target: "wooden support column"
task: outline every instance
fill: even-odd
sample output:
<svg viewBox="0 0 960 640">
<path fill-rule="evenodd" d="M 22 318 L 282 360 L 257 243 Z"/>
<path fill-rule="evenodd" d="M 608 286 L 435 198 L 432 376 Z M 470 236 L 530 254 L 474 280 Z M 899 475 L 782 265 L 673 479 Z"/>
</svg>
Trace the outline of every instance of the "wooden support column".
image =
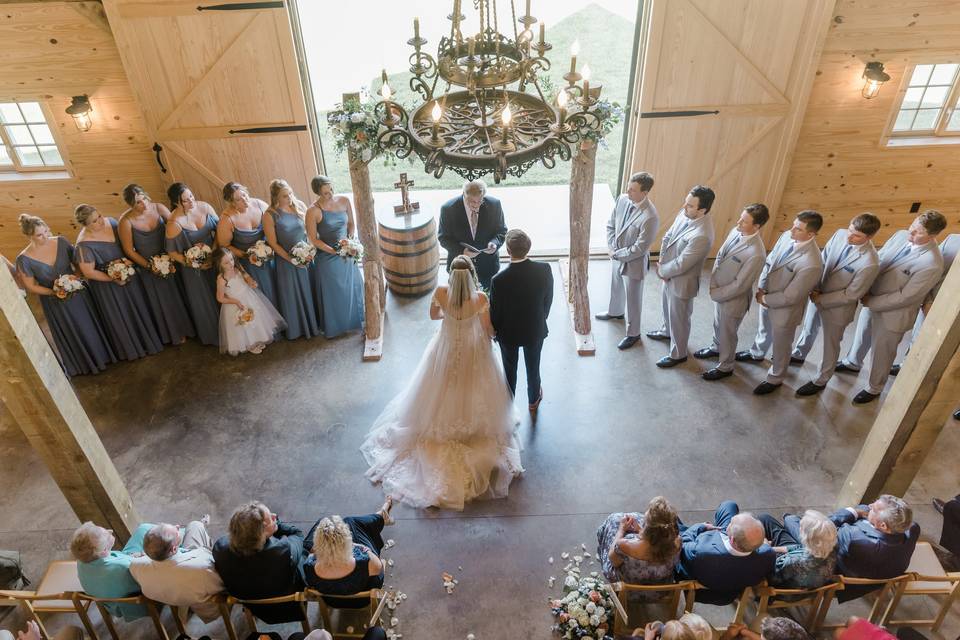
<svg viewBox="0 0 960 640">
<path fill-rule="evenodd" d="M 960 400 L 960 296 L 949 293 L 960 291 L 960 269 L 955 261 L 941 288 L 941 292 L 924 321 L 922 328 L 888 394 L 838 497 L 837 505 L 846 506 L 868 502 L 882 494 L 904 495 Z"/>
<path fill-rule="evenodd" d="M 80 521 L 89 520 L 114 531 L 119 543 L 124 544 L 139 523 L 139 518 L 126 488 L 69 382 L 8 270 L 0 268 L 0 361 L 3 365 L 0 375 L 0 400 L 40 456 Z"/>
<path fill-rule="evenodd" d="M 580 145 L 572 160 L 569 203 L 570 211 L 570 246 L 569 261 L 567 265 L 561 264 L 561 271 L 566 287 L 566 295 L 572 318 L 578 355 L 595 355 L 595 345 L 593 340 L 588 289 L 588 275 L 590 240 L 590 233 L 595 176 L 597 145 L 591 141 L 585 140 Z"/>
</svg>

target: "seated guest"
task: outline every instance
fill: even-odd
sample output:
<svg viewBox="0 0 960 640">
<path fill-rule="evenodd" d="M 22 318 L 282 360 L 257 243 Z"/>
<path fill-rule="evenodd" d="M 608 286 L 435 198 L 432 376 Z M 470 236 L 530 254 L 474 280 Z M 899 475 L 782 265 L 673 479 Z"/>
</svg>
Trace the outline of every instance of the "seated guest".
<svg viewBox="0 0 960 640">
<path fill-rule="evenodd" d="M 767 617 L 762 620 L 759 635 L 741 623 L 731 624 L 723 635 L 724 640 L 732 640 L 736 638 L 742 638 L 746 640 L 810 640 L 810 636 L 800 624 L 790 618 L 782 617 Z"/>
<path fill-rule="evenodd" d="M 204 521 L 192 521 L 182 530 L 174 525 L 163 523 L 155 525 L 146 532 L 143 543 L 145 557 L 133 558 L 129 571 L 140 585 L 142 593 L 150 599 L 172 606 L 189 607 L 205 622 L 210 622 L 220 614 L 214 597 L 223 592 L 223 584 L 214 567 L 214 560 L 211 552 L 212 542 L 206 530 Z"/>
<path fill-rule="evenodd" d="M 303 580 L 305 584 L 323 594 L 348 595 L 382 587 L 384 575 L 383 564 L 379 556 L 384 545 L 381 535 L 383 527 L 393 523 L 390 513 L 392 506 L 392 497 L 387 495 L 387 500 L 376 514 L 343 518 L 335 516 L 321 518 L 309 531 L 305 544 L 306 550 L 309 554 L 302 565 Z M 349 608 L 360 608 L 366 606 L 364 602 L 334 598 L 324 598 L 330 606 Z"/>
<path fill-rule="evenodd" d="M 140 594 L 140 586 L 131 575 L 130 566 L 132 559 L 143 554 L 143 540 L 146 533 L 154 525 L 146 523 L 139 525 L 121 551 L 111 551 L 116 541 L 113 532 L 88 521 L 84 523 L 74 532 L 70 545 L 71 553 L 76 560 L 79 580 L 85 593 L 96 598 L 122 598 Z M 147 612 L 144 606 L 127 603 L 107 603 L 106 608 L 113 615 L 129 621 L 145 616 Z"/>
<path fill-rule="evenodd" d="M 933 498 L 933 504 L 936 510 L 943 515 L 943 526 L 939 544 L 949 552 L 949 563 L 953 568 L 947 570 L 960 570 L 960 494 L 948 501 L 944 501 L 938 498 Z"/>
<path fill-rule="evenodd" d="M 28 620 L 26 624 L 26 629 L 22 631 L 17 631 L 16 640 L 45 640 L 36 621 L 32 620 Z M 81 628 L 74 626 L 65 626 L 52 636 L 50 640 L 84 640 L 84 634 Z M 14 635 L 9 631 L 4 629 L 0 629 L 0 640 L 14 640 Z"/>
<path fill-rule="evenodd" d="M 697 600 L 709 604 L 725 605 L 734 601 L 746 587 L 757 585 L 772 574 L 775 564 L 776 553 L 765 543 L 763 525 L 750 513 L 740 513 L 737 504 L 728 500 L 718 507 L 713 524 L 703 523 L 688 528 L 681 524 L 682 549 L 676 575 L 679 580 L 698 580 L 706 589 L 697 593 Z"/>
<path fill-rule="evenodd" d="M 282 596 L 301 591 L 303 587 L 299 569 L 302 559 L 304 538 L 301 529 L 281 521 L 261 502 L 250 502 L 238 508 L 230 519 L 228 536 L 223 536 L 214 544 L 212 552 L 216 569 L 230 595 L 240 599 L 262 599 Z M 269 625 L 302 620 L 302 613 L 297 603 L 285 603 L 278 605 L 253 605 L 248 607 L 254 615 Z"/>
<path fill-rule="evenodd" d="M 676 512 L 664 497 L 655 497 L 649 504 L 645 514 L 627 513 L 612 513 L 597 531 L 598 544 L 597 553 L 605 578 L 611 582 L 625 582 L 631 584 L 655 584 L 672 582 L 674 569 L 679 556 L 680 542 Z"/>
<path fill-rule="evenodd" d="M 782 524 L 769 514 L 762 514 L 759 519 L 763 524 L 766 538 L 770 540 L 777 555 L 774 573 L 769 582 L 773 587 L 796 589 L 814 589 L 828 583 L 835 574 L 837 530 L 833 522 L 819 511 L 807 510 L 802 518 L 788 514 Z"/>
</svg>

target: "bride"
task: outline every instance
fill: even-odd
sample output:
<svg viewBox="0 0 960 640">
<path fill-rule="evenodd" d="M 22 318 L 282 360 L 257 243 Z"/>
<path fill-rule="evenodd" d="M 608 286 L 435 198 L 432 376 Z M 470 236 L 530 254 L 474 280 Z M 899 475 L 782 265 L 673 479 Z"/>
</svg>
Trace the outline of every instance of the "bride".
<svg viewBox="0 0 960 640">
<path fill-rule="evenodd" d="M 415 507 L 433 506 L 459 510 L 471 499 L 506 497 L 511 479 L 521 473 L 520 445 L 515 432 L 517 421 L 501 362 L 493 352 L 491 340 L 494 334 L 489 315 L 489 303 L 484 293 L 478 291 L 477 275 L 473 262 L 462 254 L 452 261 L 448 284 L 437 288 L 431 301 L 430 317 L 442 320 L 440 330 L 430 341 L 407 387 L 390 402 L 375 422 L 360 450 L 370 467 L 365 475 L 374 482 L 382 482 L 385 492 Z"/>
</svg>

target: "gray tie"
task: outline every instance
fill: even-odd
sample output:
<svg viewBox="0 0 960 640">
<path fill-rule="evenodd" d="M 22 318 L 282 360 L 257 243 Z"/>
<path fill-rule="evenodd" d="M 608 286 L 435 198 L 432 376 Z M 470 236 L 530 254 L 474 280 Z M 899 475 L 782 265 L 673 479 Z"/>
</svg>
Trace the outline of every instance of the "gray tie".
<svg viewBox="0 0 960 640">
<path fill-rule="evenodd" d="M 726 257 L 732 249 L 738 245 L 742 237 L 738 233 L 732 240 L 723 250 L 723 256 Z"/>
<path fill-rule="evenodd" d="M 849 254 L 853 246 L 848 243 L 841 253 L 838 259 L 837 264 L 838 267 L 842 264 Z"/>
<path fill-rule="evenodd" d="M 890 264 L 894 264 L 904 257 L 910 253 L 912 245 L 908 242 L 896 255 L 893 259 Z"/>
</svg>

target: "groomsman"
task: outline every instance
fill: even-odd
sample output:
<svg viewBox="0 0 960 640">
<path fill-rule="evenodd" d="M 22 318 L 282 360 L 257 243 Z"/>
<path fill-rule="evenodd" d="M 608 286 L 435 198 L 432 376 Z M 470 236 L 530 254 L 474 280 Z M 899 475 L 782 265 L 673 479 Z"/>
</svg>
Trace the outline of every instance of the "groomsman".
<svg viewBox="0 0 960 640">
<path fill-rule="evenodd" d="M 857 394 L 852 402 L 856 404 L 870 403 L 879 396 L 887 380 L 902 337 L 913 326 L 922 303 L 941 277 L 943 270 L 943 260 L 935 238 L 946 226 L 946 218 L 937 210 L 927 210 L 915 219 L 907 231 L 899 231 L 886 242 L 879 253 L 880 266 L 878 275 L 866 296 L 861 299 L 863 306 L 858 322 L 854 341 L 845 359 L 837 364 L 836 372 L 859 372 L 868 351 L 873 350 L 868 387 Z"/>
<path fill-rule="evenodd" d="M 819 284 L 810 295 L 810 301 L 807 306 L 801 335 L 794 347 L 791 362 L 802 364 L 810 350 L 822 325 L 823 329 L 823 355 L 816 378 L 800 387 L 796 392 L 796 396 L 810 396 L 822 391 L 833 374 L 840 352 L 841 341 L 846 327 L 853 321 L 859 301 L 871 286 L 879 270 L 879 262 L 876 250 L 871 241 L 880 228 L 880 219 L 869 213 L 862 213 L 854 218 L 847 229 L 837 230 L 822 252 L 824 267 Z"/>
<path fill-rule="evenodd" d="M 761 362 L 768 350 L 772 351 L 771 358 L 772 364 L 764 381 L 753 390 L 755 395 L 769 394 L 781 386 L 789 364 L 791 347 L 796 330 L 802 319 L 807 298 L 819 280 L 823 266 L 821 255 L 814 239 L 822 224 L 822 217 L 817 211 L 806 210 L 798 213 L 791 229 L 783 234 L 768 257 L 761 274 L 756 298 L 760 305 L 760 325 L 754 342 L 750 350 L 737 352 L 736 361 Z"/>
<path fill-rule="evenodd" d="M 662 295 L 663 324 L 661 329 L 646 333 L 651 339 L 671 341 L 671 353 L 657 361 L 656 365 L 661 368 L 669 368 L 686 361 L 688 356 L 688 343 L 694 299 L 699 291 L 700 274 L 714 240 L 713 223 L 706 217 L 711 208 L 715 198 L 714 190 L 698 184 L 687 195 L 682 209 L 663 238 L 656 273 L 663 280 Z"/>
<path fill-rule="evenodd" d="M 766 252 L 759 232 L 769 218 L 768 208 L 764 204 L 756 203 L 744 207 L 735 228 L 731 231 L 718 253 L 712 271 L 710 281 L 710 297 L 715 303 L 713 340 L 711 346 L 701 349 L 694 353 L 694 357 L 701 359 L 719 357 L 718 365 L 702 374 L 703 379 L 710 381 L 732 376 L 733 372 L 739 327 L 750 306 L 756 283 L 764 264 Z"/>
<path fill-rule="evenodd" d="M 649 199 L 649 193 L 654 183 L 652 175 L 646 172 L 638 172 L 631 176 L 626 193 L 618 198 L 606 227 L 608 250 L 611 261 L 611 294 L 607 312 L 595 315 L 598 320 L 622 319 L 626 311 L 626 334 L 617 347 L 622 350 L 628 349 L 640 340 L 643 287 L 645 274 L 649 266 L 649 249 L 657 234 L 659 223 L 657 210 Z"/>
</svg>

